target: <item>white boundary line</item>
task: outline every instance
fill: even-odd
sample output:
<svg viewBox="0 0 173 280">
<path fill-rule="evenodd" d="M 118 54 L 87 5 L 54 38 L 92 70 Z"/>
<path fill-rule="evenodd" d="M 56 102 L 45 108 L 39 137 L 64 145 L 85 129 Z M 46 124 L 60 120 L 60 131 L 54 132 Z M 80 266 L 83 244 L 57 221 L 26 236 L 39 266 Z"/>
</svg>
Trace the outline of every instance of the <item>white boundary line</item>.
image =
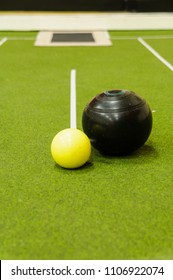
<svg viewBox="0 0 173 280">
<path fill-rule="evenodd" d="M 0 46 L 2 46 L 8 39 L 9 38 L 5 37 L 1 39 L 0 42 Z"/>
<path fill-rule="evenodd" d="M 147 39 L 173 39 L 173 35 L 146 35 L 142 36 L 142 38 Z"/>
<path fill-rule="evenodd" d="M 173 71 L 173 65 L 172 65 L 157 52 L 147 43 L 146 42 L 143 38 L 139 37 L 136 39 L 146 48 L 156 57 L 164 64 L 172 71 Z"/>
<path fill-rule="evenodd" d="M 17 41 L 21 41 L 19 40 L 23 41 L 27 40 L 25 41 L 30 40 L 34 40 L 37 38 L 33 37 L 7 37 L 8 40 L 15 41 L 16 40 Z"/>
<path fill-rule="evenodd" d="M 142 38 L 147 39 L 173 39 L 173 35 L 143 35 Z M 140 37 L 138 36 L 110 36 L 110 39 L 113 40 L 135 40 Z"/>
<path fill-rule="evenodd" d="M 143 35 L 142 37 L 140 36 L 112 36 L 110 35 L 108 36 L 110 40 L 135 40 L 140 37 L 144 39 L 173 39 L 173 35 Z M 11 41 L 15 40 L 19 41 L 26 40 L 36 40 L 36 37 L 4 37 L 2 40 L 6 39 L 7 42 L 7 40 Z"/>
<path fill-rule="evenodd" d="M 109 34 L 108 33 L 108 38 L 111 40 L 135 40 L 140 37 L 142 37 L 144 39 L 173 39 L 173 35 L 150 35 L 134 36 L 135 35 L 131 36 L 112 36 Z M 27 36 L 29 37 L 6 37 L 2 38 L 0 42 L 5 39 L 10 41 L 17 40 L 21 41 L 24 40 L 36 40 L 36 35 L 35 37 L 31 37 Z"/>
<path fill-rule="evenodd" d="M 70 73 L 70 128 L 76 128 L 77 124 L 76 119 L 76 70 L 74 69 L 72 69 Z"/>
</svg>

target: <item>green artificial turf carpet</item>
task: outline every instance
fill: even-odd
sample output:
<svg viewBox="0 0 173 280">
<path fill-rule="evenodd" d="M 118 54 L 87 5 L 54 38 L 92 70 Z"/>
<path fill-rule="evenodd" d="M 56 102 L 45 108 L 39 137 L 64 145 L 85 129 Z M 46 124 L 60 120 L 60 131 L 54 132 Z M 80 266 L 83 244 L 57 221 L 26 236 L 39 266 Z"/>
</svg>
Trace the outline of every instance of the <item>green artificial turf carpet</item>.
<svg viewBox="0 0 173 280">
<path fill-rule="evenodd" d="M 169 69 L 144 47 L 139 42 L 136 38 L 140 36 L 168 35 L 173 37 L 173 31 L 159 31 L 109 32 L 114 45 L 110 47 L 34 47 L 34 41 L 37 33 L 11 32 L 0 32 L 0 40 L 6 36 L 9 40 L 0 46 L 0 60 L 1 64 L 0 75 L 0 154 L 1 162 L 0 175 L 1 179 L 0 188 L 0 259 L 122 259 L 173 259 L 173 120 L 173 72 Z M 54 164 L 50 151 L 50 143 L 57 132 L 69 126 L 69 108 L 70 72 L 73 68 L 77 70 L 77 122 L 78 128 L 82 129 L 81 118 L 83 109 L 93 96 L 105 90 L 120 88 L 132 90 L 147 100 L 153 112 L 153 127 L 151 135 L 145 145 L 131 155 L 124 157 L 109 157 L 103 156 L 97 151 L 93 149 L 90 161 L 80 169 L 74 170 L 66 170 Z M 168 61 L 173 65 L 173 38 L 145 38 L 147 42 Z"/>
</svg>

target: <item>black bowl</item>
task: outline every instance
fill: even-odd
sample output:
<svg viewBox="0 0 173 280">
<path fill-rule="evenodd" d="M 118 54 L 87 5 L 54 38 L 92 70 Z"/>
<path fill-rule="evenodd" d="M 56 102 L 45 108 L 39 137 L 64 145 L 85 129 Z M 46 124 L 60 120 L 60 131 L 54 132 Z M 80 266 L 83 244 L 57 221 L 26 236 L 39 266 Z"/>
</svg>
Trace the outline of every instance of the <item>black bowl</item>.
<svg viewBox="0 0 173 280">
<path fill-rule="evenodd" d="M 140 147 L 145 143 L 149 136 L 151 132 L 152 126 L 152 114 L 149 106 L 145 100 L 133 92 L 126 90 L 110 90 L 99 94 L 93 98 L 85 108 L 83 112 L 82 121 L 83 130 L 90 139 L 92 146 L 99 150 L 101 153 L 109 155 L 126 155 L 134 151 Z"/>
</svg>

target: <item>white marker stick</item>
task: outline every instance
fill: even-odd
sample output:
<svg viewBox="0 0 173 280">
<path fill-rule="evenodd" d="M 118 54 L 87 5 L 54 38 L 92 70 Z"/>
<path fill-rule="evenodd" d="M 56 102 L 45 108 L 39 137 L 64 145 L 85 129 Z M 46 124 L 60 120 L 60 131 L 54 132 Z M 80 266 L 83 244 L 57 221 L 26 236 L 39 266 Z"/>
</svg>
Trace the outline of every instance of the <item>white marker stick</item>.
<svg viewBox="0 0 173 280">
<path fill-rule="evenodd" d="M 77 127 L 76 116 L 76 70 L 74 69 L 71 70 L 70 81 L 70 128 L 75 128 Z"/>
</svg>

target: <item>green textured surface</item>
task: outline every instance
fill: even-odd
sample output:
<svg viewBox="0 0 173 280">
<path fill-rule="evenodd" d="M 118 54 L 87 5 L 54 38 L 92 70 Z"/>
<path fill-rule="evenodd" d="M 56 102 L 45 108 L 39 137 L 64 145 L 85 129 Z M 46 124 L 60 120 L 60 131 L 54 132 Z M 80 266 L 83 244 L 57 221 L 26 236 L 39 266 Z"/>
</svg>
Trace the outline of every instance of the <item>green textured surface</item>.
<svg viewBox="0 0 173 280">
<path fill-rule="evenodd" d="M 173 31 L 159 31 L 109 32 L 114 39 L 112 47 L 70 47 L 66 48 L 38 47 L 33 46 L 34 40 L 9 40 L 0 47 L 0 60 L 1 64 L 0 75 L 0 156 L 1 160 L 0 175 L 1 179 L 0 188 L 0 259 L 173 259 L 173 140 L 173 73 L 137 41 L 133 36 L 160 35 L 173 35 Z M 153 129 L 149 139 L 145 145 L 133 154 L 126 157 L 111 158 L 101 156 L 97 151 L 93 150 L 90 162 L 82 168 L 77 170 L 66 170 L 55 165 L 50 155 L 50 144 L 55 134 L 60 130 L 69 126 L 69 87 L 70 71 L 73 67 L 77 70 L 77 117 L 78 127 L 81 128 L 81 117 L 84 106 L 94 96 L 102 91 L 117 88 L 129 89 L 134 91 L 145 98 L 154 112 L 153 117 Z M 145 40 L 172 64 L 173 62 L 173 39 L 150 39 Z M 0 41 L 5 35 L 9 38 L 20 37 L 35 38 L 36 33 L 12 32 L 0 32 Z M 132 36 L 132 40 L 116 40 L 116 36 Z"/>
</svg>

